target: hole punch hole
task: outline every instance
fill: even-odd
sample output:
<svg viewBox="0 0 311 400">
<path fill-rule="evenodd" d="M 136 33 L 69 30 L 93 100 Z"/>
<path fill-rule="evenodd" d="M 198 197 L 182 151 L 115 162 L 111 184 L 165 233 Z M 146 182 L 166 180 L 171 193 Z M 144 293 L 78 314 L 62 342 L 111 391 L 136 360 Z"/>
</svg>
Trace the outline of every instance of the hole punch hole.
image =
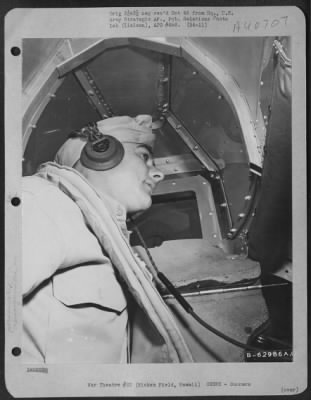
<svg viewBox="0 0 311 400">
<path fill-rule="evenodd" d="M 19 56 L 21 53 L 21 49 L 18 47 L 15 46 L 11 48 L 11 54 L 14 56 Z"/>
<path fill-rule="evenodd" d="M 19 206 L 21 202 L 21 199 L 18 197 L 13 197 L 11 200 L 11 204 L 16 207 L 17 206 Z"/>
<path fill-rule="evenodd" d="M 19 347 L 14 347 L 12 350 L 12 354 L 17 357 L 18 356 L 22 355 L 21 354 L 21 348 Z"/>
</svg>

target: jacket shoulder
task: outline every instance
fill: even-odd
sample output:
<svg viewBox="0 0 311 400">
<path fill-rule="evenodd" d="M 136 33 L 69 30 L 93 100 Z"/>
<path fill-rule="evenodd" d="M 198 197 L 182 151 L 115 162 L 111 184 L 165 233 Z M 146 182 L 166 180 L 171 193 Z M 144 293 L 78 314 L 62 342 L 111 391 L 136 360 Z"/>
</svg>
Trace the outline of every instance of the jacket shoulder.
<svg viewBox="0 0 311 400">
<path fill-rule="evenodd" d="M 80 209 L 75 202 L 71 199 L 60 189 L 57 186 L 41 177 L 35 175 L 28 177 L 22 177 L 22 208 L 24 213 L 44 214 L 47 217 L 51 218 L 55 223 L 59 222 L 62 227 L 66 225 L 66 221 L 70 222 L 75 221 L 74 225 L 83 223 L 83 217 Z"/>
</svg>

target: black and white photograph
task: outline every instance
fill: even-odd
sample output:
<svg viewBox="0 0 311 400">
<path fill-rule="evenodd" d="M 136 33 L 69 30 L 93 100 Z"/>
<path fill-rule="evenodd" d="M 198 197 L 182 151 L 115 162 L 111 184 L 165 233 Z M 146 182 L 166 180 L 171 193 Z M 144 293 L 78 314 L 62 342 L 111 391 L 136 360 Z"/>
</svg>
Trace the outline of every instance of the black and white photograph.
<svg viewBox="0 0 311 400">
<path fill-rule="evenodd" d="M 246 8 L 204 7 L 133 7 L 96 9 L 15 9 L 6 16 L 5 114 L 6 196 L 5 368 L 7 389 L 14 397 L 235 395 L 296 394 L 304 391 L 307 384 L 306 192 L 305 51 L 304 15 L 295 7 Z"/>
</svg>

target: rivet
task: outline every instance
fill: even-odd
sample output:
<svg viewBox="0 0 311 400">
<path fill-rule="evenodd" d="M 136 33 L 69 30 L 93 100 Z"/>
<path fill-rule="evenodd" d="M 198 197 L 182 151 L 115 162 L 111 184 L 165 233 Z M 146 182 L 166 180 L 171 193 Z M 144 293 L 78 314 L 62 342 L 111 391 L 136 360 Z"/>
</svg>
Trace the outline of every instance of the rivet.
<svg viewBox="0 0 311 400">
<path fill-rule="evenodd" d="M 172 182 L 172 185 L 175 186 L 176 184 L 176 182 Z"/>
<path fill-rule="evenodd" d="M 201 183 L 204 185 L 208 184 L 204 181 Z"/>
<path fill-rule="evenodd" d="M 196 144 L 193 148 L 193 150 L 197 151 L 198 150 L 198 146 Z"/>
<path fill-rule="evenodd" d="M 209 212 L 208 215 L 213 216 L 213 212 Z"/>
<path fill-rule="evenodd" d="M 223 98 L 222 95 L 218 95 L 218 100 L 221 100 Z"/>
<path fill-rule="evenodd" d="M 93 96 L 95 95 L 94 91 L 90 90 L 88 91 L 88 95 Z"/>
<path fill-rule="evenodd" d="M 251 195 L 247 195 L 243 198 L 246 200 L 249 200 L 253 197 Z"/>
<path fill-rule="evenodd" d="M 263 86 L 264 84 L 263 80 L 262 82 L 261 80 L 260 85 Z"/>
<path fill-rule="evenodd" d="M 217 238 L 217 234 L 213 234 L 213 238 Z"/>
<path fill-rule="evenodd" d="M 55 94 L 51 93 L 49 95 L 50 98 L 54 98 L 57 96 Z"/>
<path fill-rule="evenodd" d="M 245 217 L 245 213 L 241 213 L 237 215 L 241 218 L 244 218 Z"/>
<path fill-rule="evenodd" d="M 177 126 L 174 128 L 179 129 L 181 128 L 181 125 L 175 125 Z"/>
<path fill-rule="evenodd" d="M 236 228 L 232 228 L 231 230 L 230 228 L 230 232 L 234 233 L 235 232 L 238 230 Z"/>
<path fill-rule="evenodd" d="M 227 207 L 227 203 L 222 203 L 221 202 L 220 207 Z"/>
<path fill-rule="evenodd" d="M 30 125 L 31 130 L 32 129 L 36 129 L 37 126 L 35 125 Z"/>
<path fill-rule="evenodd" d="M 197 75 L 199 73 L 197 71 L 193 71 L 192 73 L 193 75 Z"/>
<path fill-rule="evenodd" d="M 167 158 L 165 161 L 168 165 L 169 161 Z"/>
</svg>

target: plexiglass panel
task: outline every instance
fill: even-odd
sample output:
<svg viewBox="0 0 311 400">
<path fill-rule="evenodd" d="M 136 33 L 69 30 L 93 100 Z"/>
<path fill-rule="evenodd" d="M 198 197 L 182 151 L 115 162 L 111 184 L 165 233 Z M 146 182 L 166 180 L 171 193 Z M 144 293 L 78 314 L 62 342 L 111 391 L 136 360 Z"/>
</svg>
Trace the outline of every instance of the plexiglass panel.
<svg viewBox="0 0 311 400">
<path fill-rule="evenodd" d="M 244 142 L 240 124 L 226 99 L 210 81 L 199 73 L 186 61 L 180 58 L 174 57 L 172 61 L 171 78 L 171 110 L 207 153 L 216 163 L 224 180 L 224 185 L 232 215 L 233 223 L 236 219 L 239 210 L 244 202 L 244 196 L 248 193 L 249 183 L 249 169 L 247 152 Z"/>
<path fill-rule="evenodd" d="M 87 67 L 104 97 L 115 115 L 126 115 L 135 116 L 138 114 L 149 114 L 154 115 L 157 109 L 158 97 L 158 83 L 160 78 L 162 63 L 166 61 L 161 53 L 157 53 L 149 50 L 126 47 L 123 48 L 109 49 L 89 63 Z"/>
<path fill-rule="evenodd" d="M 42 113 L 30 137 L 25 150 L 23 164 L 23 175 L 29 175 L 33 174 L 41 163 L 53 160 L 56 153 L 60 147 L 65 141 L 72 130 L 79 129 L 87 124 L 87 123 L 101 119 L 97 112 L 91 105 L 76 79 L 72 74 L 69 74 L 58 89 L 55 98 L 52 99 Z"/>
<path fill-rule="evenodd" d="M 193 191 L 188 191 L 184 192 L 179 192 L 162 195 L 153 196 L 153 202 L 152 207 L 148 210 L 140 217 L 136 218 L 135 223 L 138 227 L 148 247 L 160 246 L 164 241 L 171 240 L 195 238 L 202 238 L 201 224 L 196 196 Z M 131 245 L 141 245 L 139 239 L 134 231 L 131 236 Z"/>
</svg>

